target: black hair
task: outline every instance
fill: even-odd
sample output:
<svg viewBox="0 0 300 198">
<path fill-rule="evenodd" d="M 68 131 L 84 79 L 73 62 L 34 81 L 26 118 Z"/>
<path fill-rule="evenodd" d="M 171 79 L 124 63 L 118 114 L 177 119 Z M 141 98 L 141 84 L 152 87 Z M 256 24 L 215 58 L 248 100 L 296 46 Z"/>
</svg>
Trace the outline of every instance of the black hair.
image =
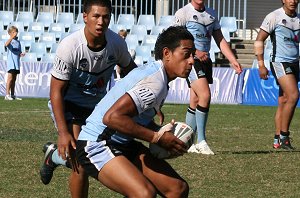
<svg viewBox="0 0 300 198">
<path fill-rule="evenodd" d="M 158 60 L 163 58 L 163 50 L 165 47 L 173 51 L 179 46 L 180 46 L 180 41 L 183 40 L 190 40 L 194 41 L 194 38 L 192 34 L 183 26 L 170 26 L 170 27 L 164 30 L 163 31 L 163 32 L 159 34 L 157 40 L 155 44 L 155 51 L 154 49 L 155 56 L 155 60 Z"/>
<path fill-rule="evenodd" d="M 101 6 L 106 7 L 108 8 L 110 13 L 112 12 L 112 7 L 111 0 L 85 0 L 84 3 L 83 7 L 83 11 L 86 13 L 90 13 L 88 12 L 90 11 L 92 6 L 94 5 L 98 5 Z"/>
</svg>

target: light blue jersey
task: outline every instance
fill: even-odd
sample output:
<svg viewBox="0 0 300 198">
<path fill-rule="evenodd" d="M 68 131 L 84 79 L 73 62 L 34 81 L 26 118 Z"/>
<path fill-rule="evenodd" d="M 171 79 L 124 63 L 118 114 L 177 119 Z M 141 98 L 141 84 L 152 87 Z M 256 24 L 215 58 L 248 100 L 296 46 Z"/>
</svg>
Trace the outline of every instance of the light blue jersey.
<svg viewBox="0 0 300 198">
<path fill-rule="evenodd" d="M 77 31 L 63 39 L 58 47 L 55 60 L 51 74 L 57 79 L 69 81 L 64 97 L 64 100 L 71 102 L 81 107 L 92 109 L 102 98 L 106 93 L 108 83 L 114 70 L 115 64 L 124 67 L 128 66 L 131 60 L 131 56 L 128 51 L 126 43 L 119 35 L 108 29 L 105 33 L 106 45 L 105 47 L 96 51 L 91 50 L 88 46 L 83 27 L 83 29 Z"/>
<path fill-rule="evenodd" d="M 217 30 L 221 28 L 219 23 L 217 19 L 215 11 L 213 9 L 207 8 L 206 7 L 204 11 L 199 11 L 195 10 L 195 9 L 191 3 L 190 3 L 185 6 L 177 11 L 175 14 L 175 20 L 174 25 L 182 26 L 186 26 L 186 27 L 190 33 L 191 32 L 194 37 L 195 41 L 194 41 L 196 49 L 204 52 L 208 52 L 210 51 L 211 43 L 211 38 L 213 31 Z"/>
<path fill-rule="evenodd" d="M 82 140 L 97 141 L 98 137 L 103 133 L 107 126 L 103 124 L 102 120 L 105 114 L 112 105 L 122 96 L 126 93 L 130 95 L 136 106 L 139 116 L 134 117 L 134 120 L 141 125 L 147 125 L 154 117 L 162 105 L 168 93 L 168 82 L 166 72 L 160 60 L 134 69 L 113 87 L 101 101 L 96 106 L 93 112 L 86 121 L 86 125 L 82 126 L 82 130 L 77 140 Z M 123 144 L 133 139 L 134 138 L 116 132 L 110 137 L 114 141 Z"/>
<path fill-rule="evenodd" d="M 22 53 L 21 48 L 20 40 L 19 42 L 17 39 L 13 39 L 7 47 L 7 71 L 11 70 L 12 69 L 16 70 L 20 70 L 20 54 Z"/>
<path fill-rule="evenodd" d="M 273 43 L 273 49 L 271 55 L 271 62 L 287 62 L 292 63 L 298 61 L 299 57 L 299 49 L 300 27 L 300 17 L 297 13 L 295 17 L 291 17 L 285 14 L 284 8 L 280 8 L 267 15 L 262 24 L 260 28 L 270 34 L 271 38 L 271 42 Z"/>
</svg>

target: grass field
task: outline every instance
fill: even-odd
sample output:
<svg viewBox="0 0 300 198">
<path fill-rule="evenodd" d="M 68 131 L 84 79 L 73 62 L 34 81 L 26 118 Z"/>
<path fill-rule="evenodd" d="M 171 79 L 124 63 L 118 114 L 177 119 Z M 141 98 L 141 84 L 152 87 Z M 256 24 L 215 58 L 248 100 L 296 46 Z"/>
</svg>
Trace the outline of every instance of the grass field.
<svg viewBox="0 0 300 198">
<path fill-rule="evenodd" d="M 207 197 L 211 198 L 230 197 L 300 197 L 300 149 L 289 152 L 281 150 L 276 151 L 272 149 L 273 133 L 273 117 L 276 107 L 264 107 L 233 105 L 211 105 L 207 129 L 207 138 L 211 147 L 215 152 L 216 156 L 206 156 L 194 154 L 187 154 L 176 159 L 168 160 L 171 165 L 187 180 L 190 186 L 190 197 Z M 61 198 L 70 197 L 68 190 L 68 180 L 69 170 L 62 167 L 57 168 L 50 184 L 46 186 L 42 184 L 39 178 L 39 169 L 43 158 L 42 145 L 48 141 L 56 141 L 56 133 L 49 115 L 46 99 L 23 99 L 23 101 L 5 101 L 0 97 L 0 186 L 0 198 Z M 94 179 L 90 179 L 90 198 L 122 197 L 99 184 Z M 179 121 L 184 121 L 186 105 L 165 105 L 163 109 L 168 122 L 172 117 Z M 294 146 L 300 148 L 300 134 L 299 110 L 297 108 L 290 131 Z"/>
</svg>

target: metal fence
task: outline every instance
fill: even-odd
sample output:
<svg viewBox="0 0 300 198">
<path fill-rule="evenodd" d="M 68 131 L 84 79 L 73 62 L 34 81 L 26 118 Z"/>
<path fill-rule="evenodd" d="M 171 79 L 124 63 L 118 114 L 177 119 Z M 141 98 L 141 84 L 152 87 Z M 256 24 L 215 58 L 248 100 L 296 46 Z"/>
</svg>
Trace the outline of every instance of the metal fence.
<svg viewBox="0 0 300 198">
<path fill-rule="evenodd" d="M 113 9 L 113 13 L 116 21 L 119 14 L 134 14 L 136 20 L 140 14 L 151 14 L 155 16 L 157 23 L 160 16 L 163 15 L 173 15 L 180 8 L 187 4 L 191 0 L 112 0 Z M 16 14 L 20 11 L 30 11 L 35 13 L 35 17 L 39 11 L 48 12 L 52 12 L 56 14 L 59 12 L 70 12 L 74 13 L 74 17 L 77 17 L 78 13 L 82 13 L 82 4 L 83 0 L 2 0 L 0 3 L 0 10 L 12 11 Z M 246 20 L 247 13 L 246 9 L 247 5 L 247 0 L 206 0 L 206 6 L 216 9 L 219 18 L 223 16 L 236 16 L 238 23 L 238 30 L 245 30 L 247 21 Z"/>
</svg>

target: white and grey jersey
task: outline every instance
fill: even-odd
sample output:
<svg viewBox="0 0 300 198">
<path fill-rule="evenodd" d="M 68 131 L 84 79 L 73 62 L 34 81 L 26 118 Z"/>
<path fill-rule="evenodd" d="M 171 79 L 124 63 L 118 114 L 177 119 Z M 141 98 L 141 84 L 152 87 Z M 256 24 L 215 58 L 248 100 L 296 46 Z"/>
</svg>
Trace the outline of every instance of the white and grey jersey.
<svg viewBox="0 0 300 198">
<path fill-rule="evenodd" d="M 265 18 L 260 28 L 266 32 L 270 34 L 271 40 L 273 47 L 271 55 L 271 62 L 288 62 L 290 63 L 298 61 L 299 55 L 299 47 L 300 25 L 300 16 L 296 13 L 295 17 L 291 17 L 285 14 L 284 8 L 280 8 L 268 14 Z"/>
<path fill-rule="evenodd" d="M 157 112 L 163 104 L 168 92 L 168 83 L 166 71 L 161 61 L 156 61 L 134 69 L 111 89 L 107 94 L 96 106 L 93 112 L 86 121 L 86 125 L 83 126 L 78 139 L 81 140 L 97 141 L 106 128 L 102 121 L 105 114 L 112 105 L 122 96 L 127 93 L 132 99 L 136 106 L 139 115 L 133 118 L 139 125 L 147 125 L 153 119 Z M 132 140 L 133 138 L 117 132 L 110 137 L 114 141 L 122 144 Z"/>
<path fill-rule="evenodd" d="M 67 89 L 65 94 L 64 99 L 83 107 L 92 108 L 99 102 L 106 93 L 107 84 L 109 81 L 114 70 L 115 65 L 120 65 L 121 67 L 125 67 L 129 65 L 131 58 L 124 40 L 118 35 L 109 29 L 105 32 L 106 46 L 99 51 L 93 51 L 89 48 L 84 32 L 84 28 L 66 37 L 59 45 L 56 54 L 55 62 L 51 74 L 57 79 L 69 81 Z"/>
<path fill-rule="evenodd" d="M 211 43 L 211 38 L 213 31 L 217 30 L 221 28 L 214 10 L 206 7 L 204 11 L 199 11 L 195 10 L 195 9 L 191 3 L 190 3 L 178 10 L 175 14 L 175 18 L 174 25 L 181 26 L 186 26 L 187 29 L 191 32 L 194 37 L 195 41 L 195 45 L 196 49 L 201 51 L 208 52 L 210 51 Z"/>
</svg>

